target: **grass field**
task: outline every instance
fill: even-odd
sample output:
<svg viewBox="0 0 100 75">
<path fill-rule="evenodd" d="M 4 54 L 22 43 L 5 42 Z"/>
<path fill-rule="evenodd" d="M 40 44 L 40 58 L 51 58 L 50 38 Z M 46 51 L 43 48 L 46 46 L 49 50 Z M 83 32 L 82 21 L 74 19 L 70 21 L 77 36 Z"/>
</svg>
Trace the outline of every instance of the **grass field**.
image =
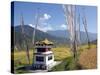
<svg viewBox="0 0 100 75">
<path fill-rule="evenodd" d="M 70 56 L 71 56 L 71 52 L 70 52 L 69 48 L 65 47 L 55 47 L 57 48 L 53 48 L 52 50 L 54 54 L 55 58 L 55 60 L 58 60 L 56 61 L 61 60 L 62 60 Z M 26 65 L 25 64 L 27 65 L 28 64 L 26 54 L 26 52 L 22 50 L 23 51 L 15 51 L 14 54 L 14 60 L 16 68 L 18 66 L 24 65 L 22 64 Z M 30 61 L 32 65 L 33 55 L 33 50 L 30 50 L 29 52 L 30 56 Z M 18 65 L 17 66 L 17 64 L 18 64 Z"/>
<path fill-rule="evenodd" d="M 24 51 L 15 51 L 14 54 L 14 67 L 16 68 L 24 65 L 28 65 L 29 64 L 27 60 L 26 52 Z M 33 54 L 33 50 L 31 50 L 29 51 L 30 57 L 30 64 L 32 64 Z"/>
<path fill-rule="evenodd" d="M 62 63 L 52 68 L 52 71 L 60 71 L 71 70 L 75 70 L 88 69 L 93 69 L 97 68 L 97 46 L 93 44 L 91 44 L 90 49 L 88 49 L 88 45 L 84 45 L 79 48 L 77 57 L 77 61 L 75 62 L 74 58 L 71 56 L 73 55 L 71 55 L 63 60 Z"/>
<path fill-rule="evenodd" d="M 89 69 L 93 68 L 90 66 L 93 66 L 94 69 L 95 68 L 97 59 L 96 58 L 96 54 L 97 56 L 96 51 L 97 53 L 96 49 L 96 45 L 91 45 L 91 49 L 95 49 L 93 50 L 88 50 L 88 46 L 87 45 L 83 45 L 83 47 L 82 45 L 78 51 L 79 53 L 78 57 L 78 61 L 77 61 L 79 65 L 75 64 L 75 62 L 73 60 L 72 53 L 68 47 L 64 46 L 56 47 L 57 48 L 52 48 L 53 54 L 54 52 L 55 60 L 58 61 L 62 61 L 62 63 L 58 65 L 51 69 L 53 70 L 50 71 L 58 71 L 71 70 L 82 69 L 82 68 L 85 69 Z M 23 51 L 15 51 L 14 54 L 14 67 L 15 69 L 21 66 L 24 66 L 29 65 L 27 61 L 26 52 L 22 50 Z M 30 60 L 31 64 L 30 62 L 31 65 L 33 61 L 33 50 L 30 50 L 29 54 L 30 52 Z M 86 60 L 84 59 L 87 58 Z M 17 70 L 16 71 L 19 73 Z M 86 61 L 87 60 L 89 61 Z M 80 66 L 81 64 L 81 67 Z"/>
<path fill-rule="evenodd" d="M 85 51 L 83 51 L 80 55 L 78 63 L 85 69 L 93 69 L 97 68 L 97 48 L 92 48 L 92 49 Z"/>
</svg>

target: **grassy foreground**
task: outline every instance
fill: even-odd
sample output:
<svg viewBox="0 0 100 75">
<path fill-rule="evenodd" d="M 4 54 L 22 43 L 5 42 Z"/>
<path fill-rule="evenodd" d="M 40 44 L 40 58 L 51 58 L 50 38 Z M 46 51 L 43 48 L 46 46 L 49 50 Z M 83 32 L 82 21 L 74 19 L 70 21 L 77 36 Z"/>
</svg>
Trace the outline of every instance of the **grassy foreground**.
<svg viewBox="0 0 100 75">
<path fill-rule="evenodd" d="M 54 67 L 53 67 L 51 71 L 59 71 L 72 70 L 76 70 L 89 69 L 96 69 L 97 67 L 97 49 L 96 45 L 92 44 L 91 45 L 90 49 L 89 50 L 87 45 L 84 45 L 79 48 L 76 63 L 75 60 L 72 56 L 72 55 L 68 57 L 63 60 L 62 59 L 62 63 Z"/>
<path fill-rule="evenodd" d="M 58 61 L 62 61 L 62 63 L 54 67 L 53 67 L 51 71 L 61 71 L 70 70 L 85 69 L 91 69 L 91 66 L 93 66 L 93 68 L 97 68 L 95 67 L 97 64 L 96 63 L 97 59 L 95 58 L 97 58 L 96 54 L 97 56 L 96 51 L 96 45 L 91 45 L 91 49 L 95 49 L 93 50 L 88 50 L 88 46 L 86 45 L 85 45 L 81 46 L 81 47 L 78 52 L 79 52 L 78 59 L 77 63 L 79 64 L 76 64 L 73 59 L 72 54 L 72 53 L 68 47 L 64 46 L 57 47 L 52 49 L 53 53 L 54 51 L 55 60 Z M 14 54 L 14 67 L 15 69 L 21 66 L 24 66 L 29 65 L 27 61 L 26 52 L 24 51 L 15 51 Z M 33 50 L 30 50 L 29 54 L 30 52 L 30 64 L 32 64 L 33 60 L 33 55 L 34 57 L 33 52 Z M 18 73 L 27 73 L 25 71 L 21 71 L 15 70 L 17 74 Z M 89 63 L 93 62 L 92 63 L 92 64 Z M 94 67 L 93 65 L 94 64 Z"/>
</svg>

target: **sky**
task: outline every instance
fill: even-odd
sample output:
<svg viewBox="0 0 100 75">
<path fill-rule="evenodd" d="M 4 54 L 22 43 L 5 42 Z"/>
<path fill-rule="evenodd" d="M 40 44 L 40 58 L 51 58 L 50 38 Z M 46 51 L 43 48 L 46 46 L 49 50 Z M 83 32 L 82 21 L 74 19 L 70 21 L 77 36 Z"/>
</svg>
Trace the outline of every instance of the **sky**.
<svg viewBox="0 0 100 75">
<path fill-rule="evenodd" d="M 20 25 L 20 18 L 22 13 L 24 20 L 24 24 L 33 27 L 36 25 L 36 18 L 35 18 L 38 10 L 39 19 L 38 26 L 37 28 L 42 31 L 45 32 L 49 31 L 62 30 L 66 30 L 67 28 L 67 27 L 64 14 L 62 7 L 62 4 L 54 4 L 42 3 L 26 2 L 14 2 L 14 26 Z M 79 12 L 80 14 L 80 24 L 81 28 L 80 29 L 81 31 L 85 31 L 82 23 L 82 19 L 83 9 L 84 7 L 85 16 L 86 14 L 87 23 L 88 31 L 93 33 L 97 33 L 97 7 L 95 6 L 84 6 L 78 5 L 76 6 L 77 10 L 76 10 L 78 15 Z"/>
</svg>

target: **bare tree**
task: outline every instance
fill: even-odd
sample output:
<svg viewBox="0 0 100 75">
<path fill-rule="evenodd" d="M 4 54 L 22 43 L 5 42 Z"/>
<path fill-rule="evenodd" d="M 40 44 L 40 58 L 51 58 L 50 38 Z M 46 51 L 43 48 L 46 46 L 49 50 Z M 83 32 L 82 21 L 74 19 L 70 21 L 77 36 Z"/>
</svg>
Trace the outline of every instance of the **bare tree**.
<svg viewBox="0 0 100 75">
<path fill-rule="evenodd" d="M 35 46 L 35 42 L 36 32 L 37 27 L 39 23 L 39 9 L 38 7 L 35 18 L 36 22 L 35 20 L 35 25 L 33 33 L 33 39 L 32 40 L 33 46 Z M 34 55 L 34 50 L 33 53 Z M 34 61 L 34 56 L 33 59 Z M 35 50 L 35 47 L 34 48 Z"/>
<path fill-rule="evenodd" d="M 84 27 L 86 33 L 88 44 L 88 48 L 90 48 L 90 42 L 88 32 L 87 26 L 87 22 L 84 10 L 83 8 L 83 18 L 82 19 Z"/>
<path fill-rule="evenodd" d="M 26 38 L 23 26 L 24 24 L 23 15 L 21 15 L 21 25 L 20 23 L 21 27 L 21 31 L 23 38 L 23 45 L 25 46 L 26 50 L 27 59 L 29 64 L 30 64 L 30 60 L 29 51 L 28 42 Z"/>
<path fill-rule="evenodd" d="M 80 39 L 81 41 L 80 36 L 80 15 L 79 13 L 77 20 L 77 40 L 78 48 L 81 44 L 81 42 Z"/>
<path fill-rule="evenodd" d="M 69 32 L 70 36 L 69 35 L 70 41 L 70 47 L 73 52 L 73 54 L 74 58 L 76 58 L 77 48 L 76 35 L 76 16 L 75 18 L 76 15 L 75 10 L 75 6 L 73 5 L 63 5 L 64 13 L 66 20 L 67 28 Z"/>
</svg>

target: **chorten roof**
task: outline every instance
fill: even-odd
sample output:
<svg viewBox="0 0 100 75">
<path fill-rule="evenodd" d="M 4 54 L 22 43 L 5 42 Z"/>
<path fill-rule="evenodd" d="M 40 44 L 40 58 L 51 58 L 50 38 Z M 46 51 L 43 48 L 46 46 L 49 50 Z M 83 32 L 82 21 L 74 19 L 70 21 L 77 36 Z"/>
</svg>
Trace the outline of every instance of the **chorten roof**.
<svg viewBox="0 0 100 75">
<path fill-rule="evenodd" d="M 36 42 L 36 44 L 48 44 L 46 45 L 50 44 L 53 44 L 53 42 L 49 41 L 46 37 L 46 39 L 42 41 Z"/>
</svg>

